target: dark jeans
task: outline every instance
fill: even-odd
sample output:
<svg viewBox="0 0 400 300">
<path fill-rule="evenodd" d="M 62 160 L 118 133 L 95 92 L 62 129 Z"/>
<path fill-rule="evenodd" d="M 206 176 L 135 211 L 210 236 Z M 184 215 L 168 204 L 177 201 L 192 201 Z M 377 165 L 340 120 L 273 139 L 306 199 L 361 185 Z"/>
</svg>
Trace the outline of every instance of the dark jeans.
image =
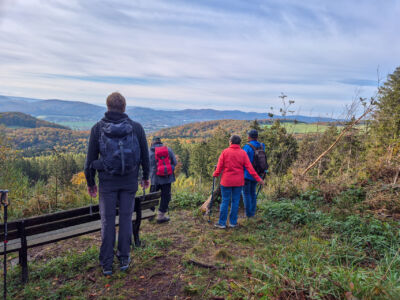
<svg viewBox="0 0 400 300">
<path fill-rule="evenodd" d="M 256 193 L 257 182 L 255 181 L 250 180 L 246 179 L 245 184 L 243 188 L 243 197 L 246 214 L 247 217 L 252 217 L 255 215 L 256 211 L 257 204 Z"/>
<path fill-rule="evenodd" d="M 99 199 L 99 204 L 101 220 L 101 234 L 102 240 L 99 258 L 101 266 L 110 266 L 113 264 L 114 256 L 114 249 L 116 236 L 115 229 L 116 205 L 119 204 L 119 221 L 118 244 L 118 249 L 117 256 L 120 258 L 129 258 L 130 254 L 130 249 L 132 237 L 132 216 L 134 209 L 135 197 L 136 191 L 129 190 L 103 191 L 100 188 Z"/>
<path fill-rule="evenodd" d="M 159 211 L 163 213 L 166 213 L 168 210 L 169 203 L 171 199 L 171 183 L 167 183 L 167 184 L 156 185 L 152 185 L 150 189 L 150 192 L 155 192 L 159 190 L 161 190 L 161 200 L 159 208 Z"/>
</svg>

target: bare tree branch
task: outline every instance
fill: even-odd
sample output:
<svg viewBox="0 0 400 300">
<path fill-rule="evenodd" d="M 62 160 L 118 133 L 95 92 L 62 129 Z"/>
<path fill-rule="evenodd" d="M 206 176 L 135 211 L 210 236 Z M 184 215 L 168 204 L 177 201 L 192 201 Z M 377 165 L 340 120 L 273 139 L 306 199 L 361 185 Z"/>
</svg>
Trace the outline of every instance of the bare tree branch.
<svg viewBox="0 0 400 300">
<path fill-rule="evenodd" d="M 303 176 L 321 160 L 324 156 L 328 154 L 341 139 L 348 130 L 358 123 L 367 115 L 372 111 L 373 107 L 371 105 L 358 119 L 354 121 L 350 124 L 344 129 L 343 129 L 341 133 L 334 142 L 334 143 L 331 144 L 329 148 L 322 153 L 316 160 L 303 171 L 302 176 Z"/>
</svg>

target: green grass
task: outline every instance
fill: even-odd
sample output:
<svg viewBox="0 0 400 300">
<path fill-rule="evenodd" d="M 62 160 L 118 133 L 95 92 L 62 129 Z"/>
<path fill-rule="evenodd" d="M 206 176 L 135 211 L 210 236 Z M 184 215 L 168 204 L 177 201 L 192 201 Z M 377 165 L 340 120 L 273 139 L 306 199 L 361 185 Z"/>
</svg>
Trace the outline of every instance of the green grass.
<svg viewBox="0 0 400 300">
<path fill-rule="evenodd" d="M 276 202 L 266 200 L 259 203 L 257 217 L 249 220 L 240 219 L 238 229 L 216 230 L 207 220 L 193 210 L 175 210 L 170 212 L 171 220 L 168 224 L 143 223 L 142 239 L 146 247 L 132 250 L 134 265 L 127 273 L 117 272 L 109 278 L 101 276 L 98 264 L 98 246 L 79 249 L 70 249 L 66 254 L 49 260 L 30 263 L 30 282 L 24 287 L 19 284 L 19 268 L 10 270 L 9 291 L 10 299 L 61 299 L 69 295 L 74 299 L 126 299 L 140 295 L 149 297 L 162 290 L 164 297 L 169 290 L 178 299 L 206 299 L 217 297 L 228 299 L 270 299 L 274 298 L 293 299 L 400 299 L 400 227 L 398 223 L 382 221 L 366 214 L 342 213 L 337 204 L 348 201 L 357 205 L 364 197 L 363 189 L 351 188 L 339 195 L 333 203 L 324 203 L 318 191 L 311 191 L 301 195 L 296 199 L 282 199 Z M 90 239 L 80 239 L 86 245 L 90 244 Z M 212 222 L 216 221 L 215 213 Z M 97 279 L 93 283 L 91 277 Z"/>
</svg>

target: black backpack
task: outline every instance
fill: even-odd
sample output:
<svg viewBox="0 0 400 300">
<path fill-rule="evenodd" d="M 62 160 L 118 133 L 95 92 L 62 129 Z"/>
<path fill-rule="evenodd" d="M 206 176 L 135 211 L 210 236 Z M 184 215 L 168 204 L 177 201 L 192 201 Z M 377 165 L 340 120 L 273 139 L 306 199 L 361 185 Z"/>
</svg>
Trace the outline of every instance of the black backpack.
<svg viewBox="0 0 400 300">
<path fill-rule="evenodd" d="M 140 159 L 140 148 L 138 140 L 132 126 L 128 120 L 125 120 L 120 123 L 110 123 L 101 121 L 100 128 L 100 142 L 99 140 L 101 160 L 105 171 L 112 175 L 125 175 L 138 170 Z"/>
<path fill-rule="evenodd" d="M 263 149 L 262 144 L 260 147 L 256 147 L 250 143 L 246 144 L 248 145 L 252 148 L 254 152 L 254 156 L 253 161 L 252 163 L 253 167 L 259 176 L 263 178 L 265 171 L 267 171 L 269 167 L 267 160 L 267 157 L 265 152 Z"/>
</svg>

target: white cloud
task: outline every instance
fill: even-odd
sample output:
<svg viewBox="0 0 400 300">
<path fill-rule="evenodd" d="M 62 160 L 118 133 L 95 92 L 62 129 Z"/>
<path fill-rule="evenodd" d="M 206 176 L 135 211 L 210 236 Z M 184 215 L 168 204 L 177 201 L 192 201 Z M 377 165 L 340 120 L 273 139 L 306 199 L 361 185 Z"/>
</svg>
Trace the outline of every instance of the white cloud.
<svg viewBox="0 0 400 300">
<path fill-rule="evenodd" d="M 78 100 L 101 104 L 109 92 L 117 89 L 126 95 L 132 105 L 171 108 L 209 107 L 222 109 L 263 110 L 277 102 L 281 91 L 295 99 L 299 109 L 306 115 L 312 110 L 315 114 L 338 113 L 354 96 L 357 85 L 376 79 L 376 69 L 379 65 L 383 75 L 393 71 L 400 48 L 396 30 L 399 26 L 400 1 L 339 1 L 332 2 L 310 1 L 303 3 L 294 0 L 280 1 L 247 1 L 241 0 L 199 1 L 127 1 L 93 1 L 86 0 L 60 1 L 21 0 L 4 2 L 0 7 L 0 94 Z M 362 88 L 361 96 L 373 96 L 374 87 L 368 86 Z M 136 78 L 145 81 L 127 83 L 123 78 Z M 96 82 L 98 77 L 107 78 L 109 82 Z"/>
</svg>

